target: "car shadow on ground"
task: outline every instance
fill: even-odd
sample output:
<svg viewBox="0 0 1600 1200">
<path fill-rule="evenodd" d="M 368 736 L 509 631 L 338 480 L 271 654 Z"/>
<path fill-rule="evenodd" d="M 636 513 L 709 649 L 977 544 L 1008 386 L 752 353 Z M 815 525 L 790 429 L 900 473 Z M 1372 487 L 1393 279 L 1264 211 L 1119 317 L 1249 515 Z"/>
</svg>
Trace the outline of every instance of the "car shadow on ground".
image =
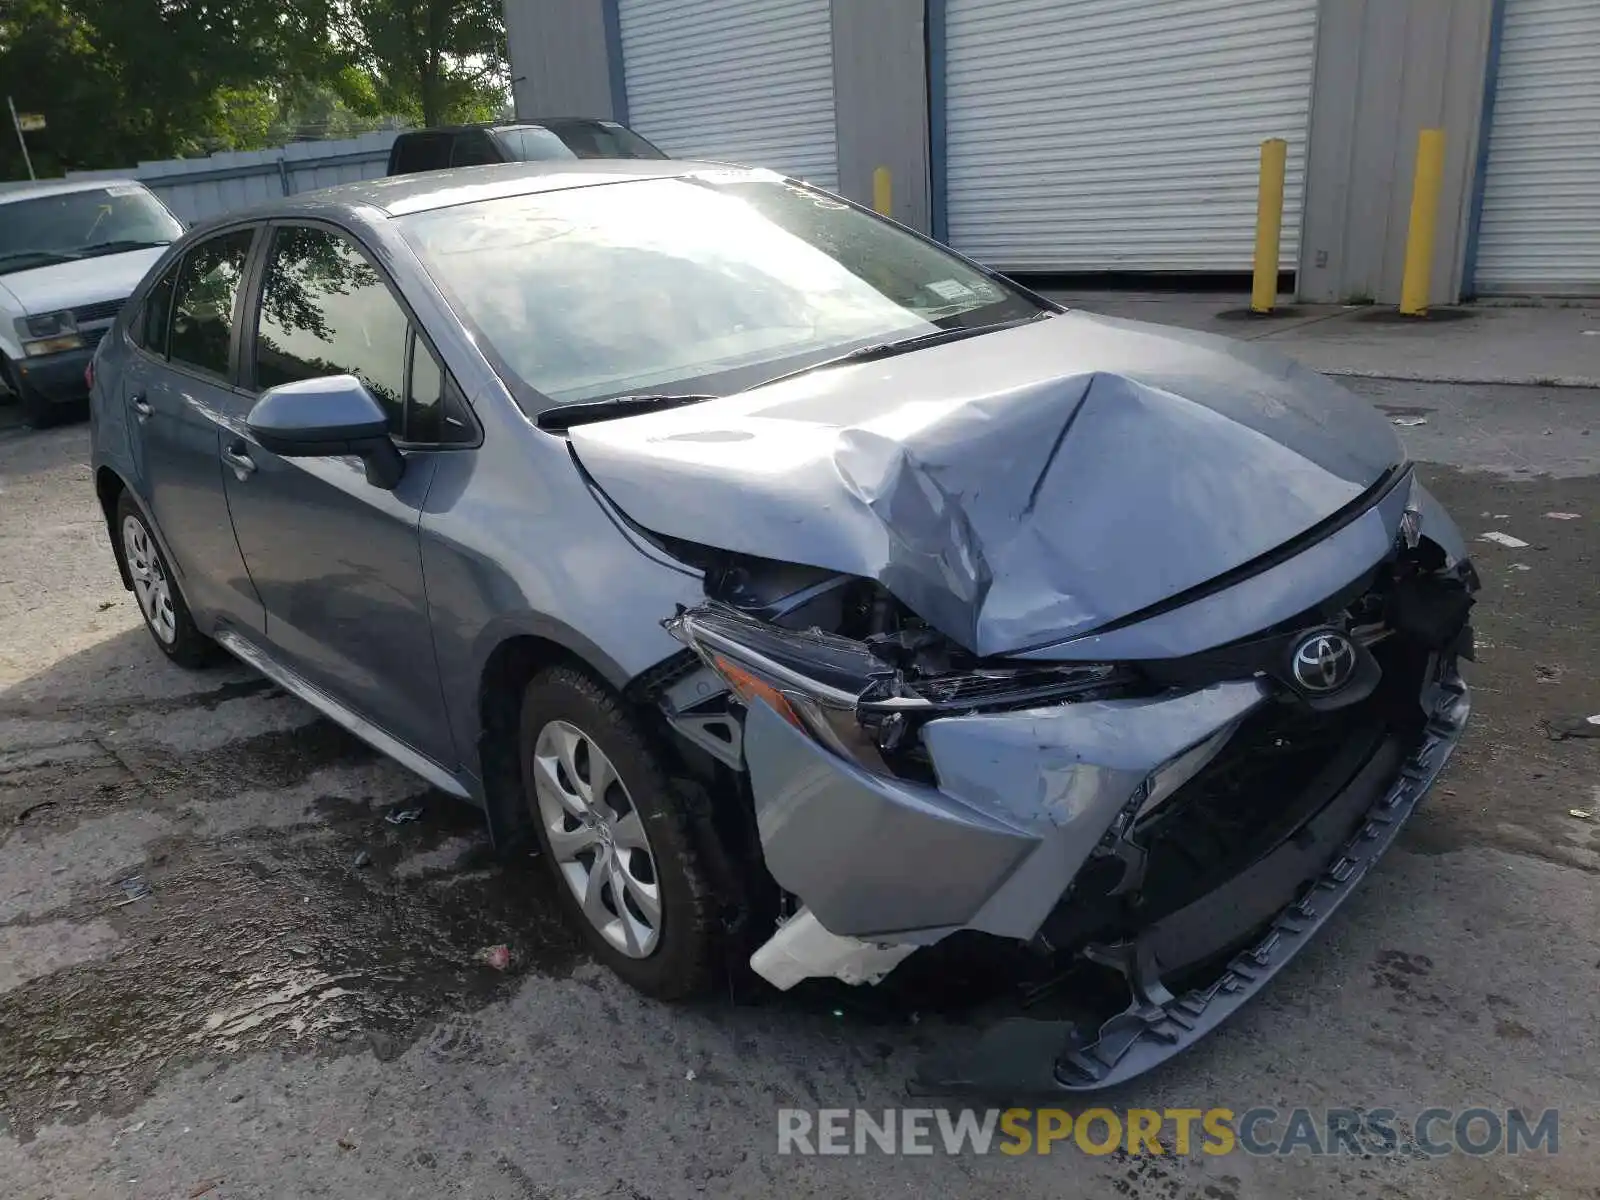
<svg viewBox="0 0 1600 1200">
<path fill-rule="evenodd" d="M 562 979 L 589 957 L 557 907 L 554 880 L 531 848 L 495 853 L 477 810 L 430 787 L 238 663 L 190 673 L 164 662 L 141 625 L 86 647 L 0 693 L 0 928 L 19 952 L 14 986 L 0 989 L 0 1093 L 11 1128 L 26 1136 L 42 1122 L 129 1111 L 158 1080 L 187 1062 L 264 1049 L 397 1056 L 440 1020 L 507 998 L 530 978 Z M 907 971 L 892 989 L 857 989 L 816 981 L 784 995 L 731 968 L 725 992 L 689 1007 L 715 1023 L 811 1020 L 821 1028 L 901 1029 L 914 1038 L 919 1016 L 943 1008 L 954 1016 L 996 995 L 992 961 L 944 955 L 939 969 Z M 503 969 L 492 950 L 509 951 Z"/>
</svg>

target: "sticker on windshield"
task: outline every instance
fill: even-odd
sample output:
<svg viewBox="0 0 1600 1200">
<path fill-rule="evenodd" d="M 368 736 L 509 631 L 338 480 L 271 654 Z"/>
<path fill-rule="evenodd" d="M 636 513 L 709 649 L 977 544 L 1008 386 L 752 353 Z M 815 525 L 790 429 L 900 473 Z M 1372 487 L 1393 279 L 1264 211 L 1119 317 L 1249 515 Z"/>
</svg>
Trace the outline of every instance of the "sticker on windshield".
<svg viewBox="0 0 1600 1200">
<path fill-rule="evenodd" d="M 718 168 L 690 173 L 690 178 L 712 185 L 733 185 L 747 183 L 771 183 L 781 181 L 782 176 L 770 170 L 759 168 Z"/>
<path fill-rule="evenodd" d="M 943 299 L 950 301 L 957 301 L 967 299 L 974 295 L 973 289 L 965 284 L 953 279 L 933 281 L 927 285 L 928 289 Z"/>
</svg>

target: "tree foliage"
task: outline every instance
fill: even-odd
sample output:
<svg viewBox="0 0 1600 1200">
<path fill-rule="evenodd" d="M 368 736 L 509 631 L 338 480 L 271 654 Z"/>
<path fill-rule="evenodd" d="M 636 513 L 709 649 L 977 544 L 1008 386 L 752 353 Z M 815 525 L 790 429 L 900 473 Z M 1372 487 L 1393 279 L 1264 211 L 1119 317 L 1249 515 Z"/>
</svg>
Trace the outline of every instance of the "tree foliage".
<svg viewBox="0 0 1600 1200">
<path fill-rule="evenodd" d="M 299 137 L 347 137 L 392 116 L 411 121 L 472 119 L 492 115 L 503 93 L 504 37 L 499 0 L 0 0 L 0 89 L 12 95 L 20 111 L 44 114 L 48 127 L 28 137 L 39 175 L 83 168 L 130 167 L 142 160 L 269 146 Z M 24 177 L 23 162 L 12 131 L 0 128 L 0 178 Z"/>
<path fill-rule="evenodd" d="M 347 0 L 344 33 L 355 48 L 357 60 L 371 71 L 382 103 L 389 111 L 404 112 L 426 125 L 490 118 L 502 102 L 505 67 L 505 38 L 501 0 Z"/>
</svg>

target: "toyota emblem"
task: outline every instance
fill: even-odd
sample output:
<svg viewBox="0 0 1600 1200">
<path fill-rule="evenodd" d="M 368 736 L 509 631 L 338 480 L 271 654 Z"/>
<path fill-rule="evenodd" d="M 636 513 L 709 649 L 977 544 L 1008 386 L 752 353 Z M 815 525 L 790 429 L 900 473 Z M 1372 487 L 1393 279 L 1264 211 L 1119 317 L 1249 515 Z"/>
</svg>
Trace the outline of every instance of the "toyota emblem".
<svg viewBox="0 0 1600 1200">
<path fill-rule="evenodd" d="M 1324 630 L 1309 635 L 1294 648 L 1291 659 L 1292 671 L 1296 683 L 1306 692 L 1319 695 L 1334 692 L 1348 683 L 1354 674 L 1357 661 L 1356 647 L 1347 636 L 1336 631 Z"/>
</svg>

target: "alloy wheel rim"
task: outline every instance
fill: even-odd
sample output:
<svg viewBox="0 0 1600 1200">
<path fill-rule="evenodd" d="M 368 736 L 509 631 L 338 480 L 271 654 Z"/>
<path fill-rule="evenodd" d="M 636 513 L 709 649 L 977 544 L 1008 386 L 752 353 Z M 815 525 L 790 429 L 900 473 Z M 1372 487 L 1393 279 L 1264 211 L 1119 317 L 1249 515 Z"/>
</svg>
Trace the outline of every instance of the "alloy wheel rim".
<svg viewBox="0 0 1600 1200">
<path fill-rule="evenodd" d="M 131 515 L 125 518 L 122 529 L 125 557 L 133 584 L 133 589 L 143 615 L 151 630 L 164 645 L 172 645 L 176 638 L 176 624 L 172 601 L 171 585 L 148 531 L 139 517 Z"/>
<path fill-rule="evenodd" d="M 614 949 L 631 958 L 645 959 L 658 948 L 662 925 L 662 909 L 656 860 L 641 817 L 615 767 L 594 740 L 568 721 L 547 722 L 536 739 L 533 755 L 533 773 L 537 805 L 551 851 L 562 876 L 578 902 L 587 920 Z"/>
</svg>

